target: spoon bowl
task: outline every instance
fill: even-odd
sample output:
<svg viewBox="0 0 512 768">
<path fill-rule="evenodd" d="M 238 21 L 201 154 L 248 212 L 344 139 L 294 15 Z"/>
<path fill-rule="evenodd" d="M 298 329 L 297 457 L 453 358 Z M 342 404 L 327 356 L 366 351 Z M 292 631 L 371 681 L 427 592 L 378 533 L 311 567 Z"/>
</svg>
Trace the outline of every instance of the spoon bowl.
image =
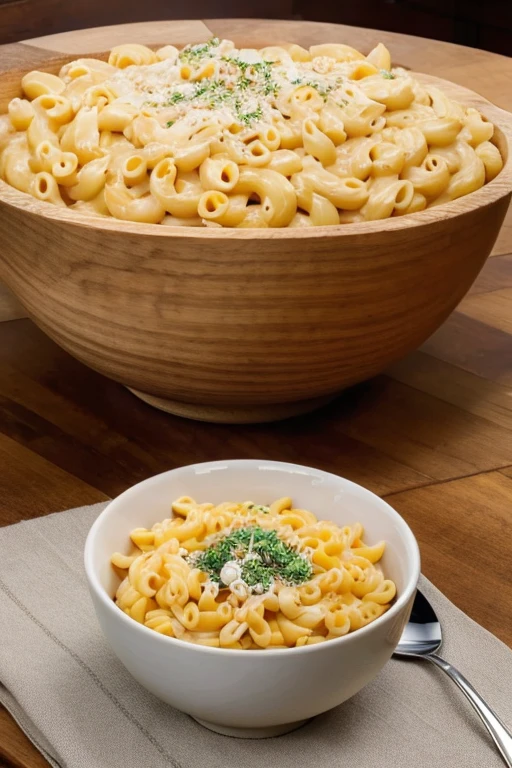
<svg viewBox="0 0 512 768">
<path fill-rule="evenodd" d="M 403 632 L 395 652 L 396 656 L 422 656 L 434 653 L 442 646 L 442 628 L 432 607 L 423 594 L 417 590 L 410 618 Z"/>
</svg>

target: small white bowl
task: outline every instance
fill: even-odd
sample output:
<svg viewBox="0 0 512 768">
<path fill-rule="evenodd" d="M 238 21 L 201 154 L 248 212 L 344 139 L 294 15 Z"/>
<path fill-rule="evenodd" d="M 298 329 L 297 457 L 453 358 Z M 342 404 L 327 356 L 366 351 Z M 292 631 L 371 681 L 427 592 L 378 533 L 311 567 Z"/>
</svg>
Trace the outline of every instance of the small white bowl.
<svg viewBox="0 0 512 768">
<path fill-rule="evenodd" d="M 264 460 L 232 460 L 185 466 L 151 478 L 132 487 L 110 503 L 93 524 L 85 545 L 85 569 L 94 605 L 101 627 L 113 650 L 134 678 L 157 697 L 191 716 L 210 729 L 226 735 L 250 738 L 275 736 L 291 731 L 308 719 L 341 704 L 374 678 L 392 655 L 409 616 L 420 571 L 418 544 L 406 522 L 386 503 L 367 490 L 343 478 L 308 467 Z M 202 501 L 251 500 L 262 505 L 282 496 L 292 496 L 295 505 L 311 510 L 318 517 L 343 525 L 361 521 L 369 544 L 384 539 L 388 544 L 381 564 L 386 576 L 396 581 L 398 597 L 388 612 L 369 625 L 353 633 L 325 643 L 298 648 L 255 651 L 232 650 L 203 647 L 158 634 L 131 619 L 114 604 L 113 599 L 119 581 L 109 563 L 112 552 L 129 550 L 129 532 L 136 527 L 149 527 L 170 515 L 171 501 L 185 494 Z"/>
</svg>

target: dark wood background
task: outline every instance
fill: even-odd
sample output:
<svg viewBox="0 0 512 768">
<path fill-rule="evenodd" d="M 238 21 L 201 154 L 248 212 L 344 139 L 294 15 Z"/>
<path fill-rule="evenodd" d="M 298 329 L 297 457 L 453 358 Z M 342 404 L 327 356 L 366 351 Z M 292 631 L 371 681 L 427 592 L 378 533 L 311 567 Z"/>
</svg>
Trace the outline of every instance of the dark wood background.
<svg viewBox="0 0 512 768">
<path fill-rule="evenodd" d="M 255 17 L 273 19 L 287 19 L 291 18 L 338 23 L 393 31 L 467 45 L 507 55 L 512 55 L 512 0 L 358 0 L 354 2 L 339 0 L 323 0 L 319 3 L 313 3 L 309 0 L 259 0 L 256 13 L 253 5 L 235 0 L 197 0 L 187 3 L 176 0 L 147 0 L 143 2 L 127 0 L 22 0 L 0 0 L 0 43 L 6 43 L 68 30 L 119 23 L 165 19 L 240 17 Z"/>
<path fill-rule="evenodd" d="M 244 3 L 239 0 L 194 0 L 187 2 L 179 0 L 89 0 L 0 0 L 0 44 L 76 29 L 125 23 L 166 19 L 182 19 L 248 17 L 252 15 L 270 19 L 292 18 L 292 0 L 259 0 L 256 15 L 253 3 Z"/>
<path fill-rule="evenodd" d="M 446 41 L 479 48 L 507 55 L 512 55 L 512 0 L 358 0 L 351 2 L 340 0 L 323 0 L 315 5 L 308 0 L 293 0 L 295 12 L 307 19 L 340 23 L 386 30 Z"/>
</svg>

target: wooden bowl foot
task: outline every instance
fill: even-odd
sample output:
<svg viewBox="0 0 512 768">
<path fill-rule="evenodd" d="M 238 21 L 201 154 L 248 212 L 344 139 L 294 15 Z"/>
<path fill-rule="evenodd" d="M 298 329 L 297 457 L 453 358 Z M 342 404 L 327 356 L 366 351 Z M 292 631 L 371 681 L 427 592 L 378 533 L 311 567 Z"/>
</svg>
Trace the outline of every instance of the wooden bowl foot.
<svg viewBox="0 0 512 768">
<path fill-rule="evenodd" d="M 158 397 L 128 388 L 133 394 L 151 406 L 171 414 L 198 421 L 218 423 L 235 424 L 261 423 L 281 420 L 310 412 L 332 401 L 337 395 L 330 395 L 296 402 L 267 405 L 259 405 L 240 407 L 203 405 L 183 402 Z"/>
</svg>

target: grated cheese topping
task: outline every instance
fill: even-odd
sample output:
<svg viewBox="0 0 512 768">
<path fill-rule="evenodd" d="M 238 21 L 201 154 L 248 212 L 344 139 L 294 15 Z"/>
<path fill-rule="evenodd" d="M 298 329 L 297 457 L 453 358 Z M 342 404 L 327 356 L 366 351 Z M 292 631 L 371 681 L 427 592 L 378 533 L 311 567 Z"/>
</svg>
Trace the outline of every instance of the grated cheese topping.
<svg viewBox="0 0 512 768">
<path fill-rule="evenodd" d="M 351 100 L 370 101 L 350 78 L 358 61 L 339 62 L 327 56 L 321 56 L 305 62 L 294 61 L 287 53 L 280 52 L 278 61 L 267 60 L 255 49 L 236 49 L 231 41 L 214 38 L 205 44 L 189 45 L 162 61 L 144 66 L 133 65 L 119 71 L 106 82 L 121 102 L 132 104 L 149 116 L 156 117 L 163 126 L 171 127 L 177 121 L 185 121 L 192 124 L 214 117 L 222 128 L 234 123 L 249 127 L 259 123 L 271 123 L 288 118 L 286 101 L 295 90 L 302 86 L 311 86 L 325 100 L 345 107 Z M 395 74 L 383 71 L 381 76 L 396 78 Z M 272 58 L 271 48 L 267 57 Z"/>
</svg>

